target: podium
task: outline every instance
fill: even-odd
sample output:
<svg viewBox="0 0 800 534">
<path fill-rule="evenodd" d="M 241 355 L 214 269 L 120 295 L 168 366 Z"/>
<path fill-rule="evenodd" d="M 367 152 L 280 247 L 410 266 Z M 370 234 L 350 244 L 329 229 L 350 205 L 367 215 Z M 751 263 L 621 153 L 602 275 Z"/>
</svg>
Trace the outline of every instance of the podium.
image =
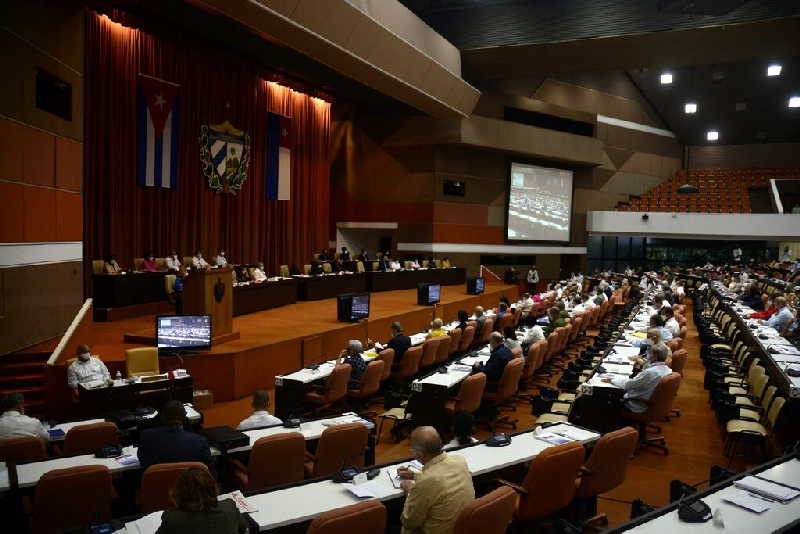
<svg viewBox="0 0 800 534">
<path fill-rule="evenodd" d="M 233 301 L 232 268 L 229 266 L 221 268 L 202 270 L 192 270 L 184 280 L 183 299 L 183 313 L 190 315 L 211 315 L 212 335 L 212 344 L 218 344 L 240 338 L 239 332 L 233 332 L 232 324 L 233 312 Z"/>
</svg>

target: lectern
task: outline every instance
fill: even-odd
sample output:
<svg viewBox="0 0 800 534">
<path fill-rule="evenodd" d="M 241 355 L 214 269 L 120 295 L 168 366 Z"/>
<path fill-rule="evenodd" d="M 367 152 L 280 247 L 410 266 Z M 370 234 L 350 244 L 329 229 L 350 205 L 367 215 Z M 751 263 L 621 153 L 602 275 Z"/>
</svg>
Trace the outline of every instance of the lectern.
<svg viewBox="0 0 800 534">
<path fill-rule="evenodd" d="M 217 344 L 239 338 L 239 333 L 232 330 L 233 304 L 232 267 L 227 267 L 204 270 L 192 270 L 184 281 L 183 300 L 183 313 L 193 315 L 211 315 L 212 335 L 212 343 Z"/>
</svg>

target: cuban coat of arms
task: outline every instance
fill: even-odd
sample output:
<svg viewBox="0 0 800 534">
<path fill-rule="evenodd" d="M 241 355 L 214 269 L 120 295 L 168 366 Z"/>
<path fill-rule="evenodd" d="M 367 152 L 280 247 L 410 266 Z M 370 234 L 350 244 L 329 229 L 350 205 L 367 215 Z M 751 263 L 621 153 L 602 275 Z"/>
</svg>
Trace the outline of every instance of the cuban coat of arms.
<svg viewBox="0 0 800 534">
<path fill-rule="evenodd" d="M 250 136 L 243 131 L 235 128 L 228 120 L 220 124 L 201 125 L 200 148 L 200 154 L 203 174 L 208 180 L 209 187 L 215 192 L 223 192 L 235 194 L 242 186 L 246 178 L 250 160 Z"/>
</svg>

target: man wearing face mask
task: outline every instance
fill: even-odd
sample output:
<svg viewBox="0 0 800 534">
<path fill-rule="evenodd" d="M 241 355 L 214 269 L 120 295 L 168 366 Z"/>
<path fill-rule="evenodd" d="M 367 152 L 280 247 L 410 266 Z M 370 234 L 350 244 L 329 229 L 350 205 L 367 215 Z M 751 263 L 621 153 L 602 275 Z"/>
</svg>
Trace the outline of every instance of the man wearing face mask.
<svg viewBox="0 0 800 534">
<path fill-rule="evenodd" d="M 73 393 L 77 395 L 79 385 L 89 383 L 100 379 L 106 383 L 111 383 L 110 373 L 104 363 L 99 358 L 91 357 L 90 348 L 87 344 L 82 344 L 77 347 L 76 352 L 78 356 L 75 362 L 70 365 L 67 372 L 68 376 L 68 386 L 73 389 Z"/>
<path fill-rule="evenodd" d="M 180 272 L 182 267 L 181 262 L 176 251 L 172 250 L 170 254 L 166 259 L 166 264 L 168 272 Z"/>
<path fill-rule="evenodd" d="M 267 278 L 265 271 L 264 264 L 259 262 L 258 266 L 252 271 L 253 282 L 254 281 L 258 283 L 264 282 Z"/>
<path fill-rule="evenodd" d="M 203 257 L 202 252 L 198 249 L 192 259 L 192 267 L 195 269 L 206 269 L 210 266 Z"/>
<path fill-rule="evenodd" d="M 226 254 L 224 250 L 225 249 L 220 249 L 215 259 L 215 263 L 218 268 L 226 267 L 227 263 Z"/>
</svg>

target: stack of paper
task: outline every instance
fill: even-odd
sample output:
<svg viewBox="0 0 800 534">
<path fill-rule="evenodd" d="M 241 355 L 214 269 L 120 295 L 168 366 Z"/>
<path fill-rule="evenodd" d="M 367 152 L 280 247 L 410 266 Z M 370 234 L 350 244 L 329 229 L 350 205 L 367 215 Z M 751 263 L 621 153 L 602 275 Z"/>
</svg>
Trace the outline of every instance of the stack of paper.
<svg viewBox="0 0 800 534">
<path fill-rule="evenodd" d="M 730 503 L 747 510 L 757 513 L 762 513 L 770 508 L 769 502 L 759 497 L 752 495 L 746 491 L 738 491 L 723 497 L 723 501 Z"/>
<path fill-rule="evenodd" d="M 361 498 L 373 498 L 382 499 L 391 496 L 394 492 L 391 486 L 383 484 L 376 479 L 360 484 L 346 484 L 346 488 L 355 496 Z"/>
<path fill-rule="evenodd" d="M 800 491 L 766 480 L 752 476 L 747 476 L 733 483 L 735 486 L 756 494 L 783 502 L 789 501 L 800 495 Z"/>
</svg>

